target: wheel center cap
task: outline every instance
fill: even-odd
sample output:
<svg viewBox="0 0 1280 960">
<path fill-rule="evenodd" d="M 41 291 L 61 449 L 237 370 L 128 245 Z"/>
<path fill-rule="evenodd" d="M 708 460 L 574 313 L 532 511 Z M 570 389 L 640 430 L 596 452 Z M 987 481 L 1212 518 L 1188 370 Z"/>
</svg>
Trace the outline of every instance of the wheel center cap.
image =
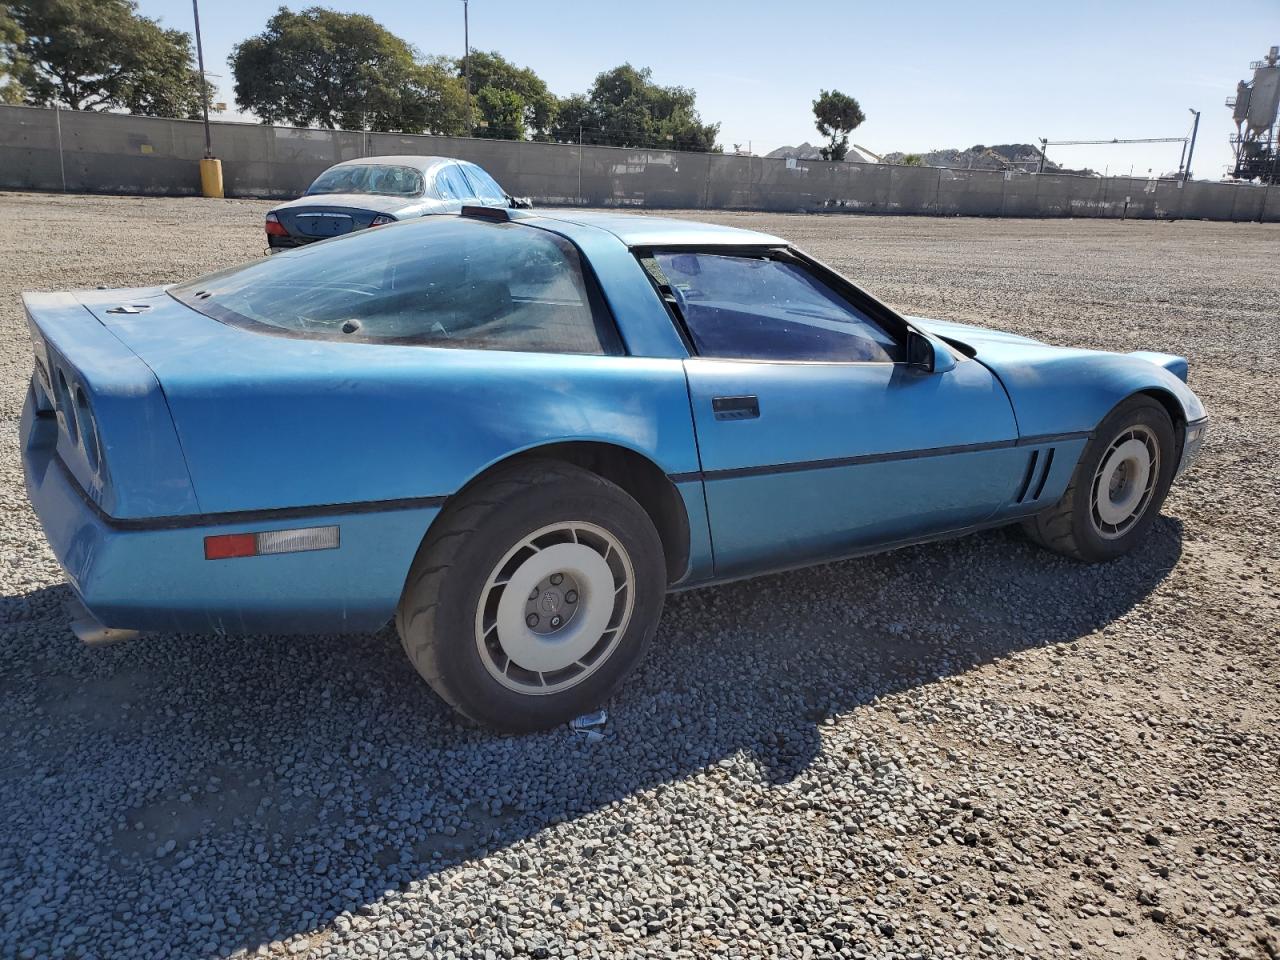
<svg viewBox="0 0 1280 960">
<path fill-rule="evenodd" d="M 556 614 L 561 608 L 563 599 L 559 591 L 551 590 L 546 590 L 541 596 L 539 604 L 543 612 L 547 614 Z"/>
</svg>

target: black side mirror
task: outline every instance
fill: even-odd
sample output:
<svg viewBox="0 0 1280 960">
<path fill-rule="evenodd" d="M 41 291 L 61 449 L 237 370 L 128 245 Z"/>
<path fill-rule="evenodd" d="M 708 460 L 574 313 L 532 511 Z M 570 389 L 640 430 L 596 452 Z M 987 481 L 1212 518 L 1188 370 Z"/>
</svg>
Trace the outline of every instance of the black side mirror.
<svg viewBox="0 0 1280 960">
<path fill-rule="evenodd" d="M 907 363 L 912 366 L 919 367 L 929 372 L 933 372 L 935 368 L 935 351 L 932 343 L 924 336 L 915 330 L 911 330 L 908 335 L 907 344 Z"/>
</svg>

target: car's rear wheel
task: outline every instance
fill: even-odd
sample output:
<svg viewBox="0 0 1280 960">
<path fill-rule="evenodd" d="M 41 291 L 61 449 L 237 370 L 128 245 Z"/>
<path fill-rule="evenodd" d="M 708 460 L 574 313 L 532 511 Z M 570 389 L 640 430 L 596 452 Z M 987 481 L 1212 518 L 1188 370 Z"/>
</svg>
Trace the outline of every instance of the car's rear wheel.
<svg viewBox="0 0 1280 960">
<path fill-rule="evenodd" d="M 1024 528 L 1035 541 L 1050 549 L 1089 563 L 1107 561 L 1127 553 L 1145 537 L 1161 508 L 1175 473 L 1176 439 L 1170 415 L 1158 401 L 1146 396 L 1135 396 L 1121 403 L 1104 419 L 1086 447 L 1064 496 L 1054 507 L 1024 522 Z"/>
<path fill-rule="evenodd" d="M 659 619 L 666 587 L 662 544 L 646 512 L 628 493 L 593 473 L 556 461 L 538 459 L 499 470 L 449 504 L 433 526 L 414 562 L 397 613 L 397 627 L 410 660 L 435 691 L 459 712 L 477 723 L 512 732 L 540 729 L 565 721 L 601 704 L 644 655 Z"/>
</svg>

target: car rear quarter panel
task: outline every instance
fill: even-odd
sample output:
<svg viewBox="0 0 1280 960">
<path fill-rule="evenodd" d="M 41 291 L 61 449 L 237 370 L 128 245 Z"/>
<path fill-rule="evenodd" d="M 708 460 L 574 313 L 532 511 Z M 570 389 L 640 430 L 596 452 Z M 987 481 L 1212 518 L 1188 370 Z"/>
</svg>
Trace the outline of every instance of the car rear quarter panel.
<svg viewBox="0 0 1280 960">
<path fill-rule="evenodd" d="M 123 338 L 148 361 L 164 388 L 202 510 L 209 513 L 450 496 L 492 463 L 543 444 L 579 440 L 612 443 L 645 455 L 668 474 L 694 473 L 699 469 L 683 369 L 679 359 L 531 354 L 294 339 L 227 327 L 162 296 L 145 316 L 113 318 Z"/>
<path fill-rule="evenodd" d="M 55 398 L 57 426 L 47 439 L 56 447 L 58 457 L 90 500 L 109 515 L 126 518 L 194 513 L 199 510 L 163 392 L 153 372 L 70 294 L 28 294 L 24 297 L 37 364 L 48 375 Z M 130 303 L 132 291 L 115 291 L 115 303 Z M 37 375 L 32 390 L 41 389 L 42 375 Z"/>
</svg>

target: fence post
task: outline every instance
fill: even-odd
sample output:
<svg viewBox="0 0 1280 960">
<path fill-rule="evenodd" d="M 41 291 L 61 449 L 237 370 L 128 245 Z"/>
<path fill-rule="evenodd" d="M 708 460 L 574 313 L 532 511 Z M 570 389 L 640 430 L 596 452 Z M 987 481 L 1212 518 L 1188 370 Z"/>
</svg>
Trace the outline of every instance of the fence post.
<svg viewBox="0 0 1280 960">
<path fill-rule="evenodd" d="M 54 109 L 61 178 L 62 191 L 67 193 L 67 187 L 63 146 L 63 141 L 60 120 L 60 109 L 56 104 Z"/>
</svg>

